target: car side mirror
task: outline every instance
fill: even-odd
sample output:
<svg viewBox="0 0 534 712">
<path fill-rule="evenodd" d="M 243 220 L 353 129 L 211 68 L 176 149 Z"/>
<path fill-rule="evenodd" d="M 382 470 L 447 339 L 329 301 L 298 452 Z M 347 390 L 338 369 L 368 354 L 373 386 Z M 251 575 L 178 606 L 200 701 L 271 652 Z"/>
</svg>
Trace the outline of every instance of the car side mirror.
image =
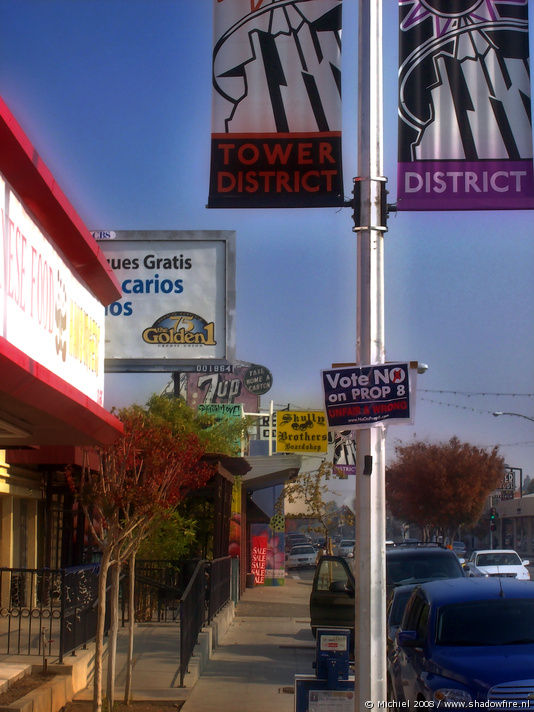
<svg viewBox="0 0 534 712">
<path fill-rule="evenodd" d="M 406 631 L 398 631 L 397 636 L 397 642 L 400 647 L 414 647 L 421 646 L 421 641 L 417 637 L 417 632 L 413 630 L 408 630 Z"/>
<path fill-rule="evenodd" d="M 523 560 L 522 563 L 524 566 L 528 566 L 530 565 L 530 561 L 528 560 Z"/>
<path fill-rule="evenodd" d="M 342 581 L 333 581 L 330 585 L 329 587 L 329 591 L 333 593 L 347 593 L 348 591 L 346 582 Z"/>
</svg>

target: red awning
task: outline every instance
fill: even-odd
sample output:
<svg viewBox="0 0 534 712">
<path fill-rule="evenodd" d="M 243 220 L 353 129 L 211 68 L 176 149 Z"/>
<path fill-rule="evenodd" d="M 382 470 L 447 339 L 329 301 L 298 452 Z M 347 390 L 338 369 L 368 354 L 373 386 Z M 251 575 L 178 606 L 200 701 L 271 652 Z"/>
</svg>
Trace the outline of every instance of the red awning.
<svg viewBox="0 0 534 712">
<path fill-rule="evenodd" d="M 122 423 L 110 413 L 91 399 L 0 337 L 0 448 L 20 446 L 53 445 L 104 445 L 113 442 L 122 432 Z"/>
<path fill-rule="evenodd" d="M 98 245 L 56 182 L 30 141 L 0 97 L 0 171 L 15 191 L 26 208 L 46 232 L 50 240 L 60 251 L 75 273 L 105 306 L 121 298 L 120 286 Z"/>
</svg>

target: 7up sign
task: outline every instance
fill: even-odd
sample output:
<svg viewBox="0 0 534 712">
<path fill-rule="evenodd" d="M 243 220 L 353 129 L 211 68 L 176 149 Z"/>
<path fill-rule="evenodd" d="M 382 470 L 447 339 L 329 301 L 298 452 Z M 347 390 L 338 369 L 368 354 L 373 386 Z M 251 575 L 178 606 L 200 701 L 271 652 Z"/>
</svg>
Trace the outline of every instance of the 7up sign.
<svg viewBox="0 0 534 712">
<path fill-rule="evenodd" d="M 412 423 L 410 403 L 410 387 L 414 388 L 414 383 L 410 384 L 409 363 L 397 363 L 395 364 L 381 364 L 357 367 L 343 367 L 322 372 L 326 412 L 329 428 L 356 428 L 365 427 L 382 422 L 395 422 Z M 410 377 L 415 381 L 415 373 Z"/>
</svg>

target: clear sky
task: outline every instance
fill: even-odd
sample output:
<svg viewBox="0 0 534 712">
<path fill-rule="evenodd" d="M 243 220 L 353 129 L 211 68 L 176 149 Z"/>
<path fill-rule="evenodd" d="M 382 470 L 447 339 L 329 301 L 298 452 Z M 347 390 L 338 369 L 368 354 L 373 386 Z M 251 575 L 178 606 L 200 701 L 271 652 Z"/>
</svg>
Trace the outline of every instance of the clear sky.
<svg viewBox="0 0 534 712">
<path fill-rule="evenodd" d="M 266 365 L 274 376 L 273 388 L 262 400 L 301 408 L 321 407 L 320 369 L 355 359 L 356 242 L 349 209 L 207 210 L 211 108 L 212 0 L 1 0 L 0 93 L 89 229 L 236 229 L 237 258 L 236 358 Z M 387 451 L 391 457 L 396 442 L 414 439 L 444 440 L 454 435 L 479 446 L 499 445 L 508 465 L 524 468 L 524 475 L 534 475 L 534 422 L 511 416 L 492 417 L 492 411 L 509 411 L 534 417 L 534 240 L 531 213 L 526 211 L 401 213 L 391 216 L 385 242 L 386 351 L 388 360 L 420 360 L 430 365 L 427 373 L 419 378 L 415 426 L 390 426 Z M 346 197 L 350 196 L 357 160 L 357 1 L 345 0 L 343 26 L 343 155 Z M 397 115 L 397 3 L 387 0 L 384 4 L 384 169 L 393 203 L 396 195 Z M 106 407 L 144 401 L 153 392 L 160 392 L 171 378 L 165 374 L 146 376 L 107 375 Z"/>
</svg>

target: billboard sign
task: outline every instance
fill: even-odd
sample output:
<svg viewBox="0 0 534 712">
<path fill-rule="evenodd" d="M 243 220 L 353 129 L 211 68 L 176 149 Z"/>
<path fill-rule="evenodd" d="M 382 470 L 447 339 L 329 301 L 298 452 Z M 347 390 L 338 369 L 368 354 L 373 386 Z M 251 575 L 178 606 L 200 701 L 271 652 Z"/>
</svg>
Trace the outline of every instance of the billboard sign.
<svg viewBox="0 0 534 712">
<path fill-rule="evenodd" d="M 160 371 L 179 370 L 180 364 L 191 364 L 198 360 L 204 363 L 230 360 L 234 353 L 235 275 L 235 233 L 231 231 L 98 231 L 93 233 L 121 285 L 123 298 L 106 307 L 106 371 Z"/>
<path fill-rule="evenodd" d="M 104 307 L 78 279 L 28 212 L 6 181 L 0 175 L 0 337 L 98 404 L 103 406 L 104 370 Z"/>
<path fill-rule="evenodd" d="M 250 372 L 251 364 L 242 366 L 234 366 L 233 371 L 229 373 L 220 371 L 211 373 L 186 373 L 186 402 L 191 408 L 199 409 L 201 405 L 228 404 L 232 405 L 242 404 L 244 412 L 258 413 L 259 403 L 259 397 L 254 391 L 250 391 L 246 386 L 245 377 Z"/>
<path fill-rule="evenodd" d="M 321 411 L 285 411 L 278 411 L 277 418 L 277 426 L 276 449 L 278 453 L 326 453 L 328 448 L 328 431 L 325 413 Z"/>
<path fill-rule="evenodd" d="M 341 0 L 213 0 L 214 25 L 211 160 L 211 169 L 208 207 L 307 207 L 338 206 L 343 204 L 343 188 L 341 162 Z"/>
<path fill-rule="evenodd" d="M 515 475 L 517 468 L 505 466 L 505 471 L 501 485 L 500 492 L 500 499 L 505 500 L 514 499 L 516 487 L 516 482 Z"/>
<path fill-rule="evenodd" d="M 399 0 L 400 27 L 399 48 L 399 81 L 398 210 L 431 210 L 532 209 L 534 205 L 534 190 L 529 61 L 528 0 L 487 0 L 483 2 L 428 2 L 421 0 Z"/>
<path fill-rule="evenodd" d="M 322 371 L 325 406 L 329 428 L 349 429 L 364 428 L 384 422 L 389 423 L 394 422 L 411 423 L 410 392 L 411 382 L 408 363 L 379 364 L 356 367 L 347 367 Z"/>
</svg>

